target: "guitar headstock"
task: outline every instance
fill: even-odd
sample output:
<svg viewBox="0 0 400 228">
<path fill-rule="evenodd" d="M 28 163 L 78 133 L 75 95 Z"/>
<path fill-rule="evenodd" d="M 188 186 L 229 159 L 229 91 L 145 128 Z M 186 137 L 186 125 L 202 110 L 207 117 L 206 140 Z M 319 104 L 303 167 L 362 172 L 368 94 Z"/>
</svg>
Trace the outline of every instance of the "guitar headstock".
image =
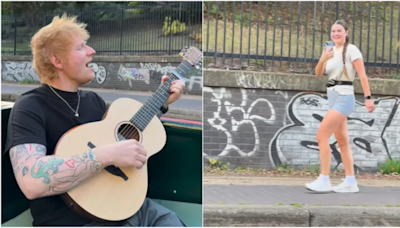
<svg viewBox="0 0 400 228">
<path fill-rule="evenodd" d="M 192 47 L 188 48 L 186 45 L 181 51 L 180 54 L 184 59 L 185 60 L 192 64 L 193 67 L 194 65 L 196 69 L 200 69 L 202 66 L 202 52 L 198 49 L 196 47 Z"/>
</svg>

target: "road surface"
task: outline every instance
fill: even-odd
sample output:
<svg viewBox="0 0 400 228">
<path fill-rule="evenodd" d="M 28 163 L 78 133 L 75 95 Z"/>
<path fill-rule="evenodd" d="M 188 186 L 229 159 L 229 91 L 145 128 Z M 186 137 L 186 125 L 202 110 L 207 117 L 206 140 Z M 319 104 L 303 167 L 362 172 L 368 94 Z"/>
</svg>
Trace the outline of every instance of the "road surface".
<svg viewBox="0 0 400 228">
<path fill-rule="evenodd" d="M 100 95 L 105 101 L 110 102 L 122 97 L 128 97 L 134 99 L 143 103 L 151 96 L 151 93 L 145 92 L 141 92 L 120 90 L 100 89 L 88 88 L 84 87 L 83 90 L 90 90 L 94 91 Z M 169 106 L 172 108 L 177 108 L 197 110 L 202 110 L 202 97 L 200 96 L 187 95 L 183 95 L 180 99 Z M 39 86 L 37 85 L 22 85 L 18 84 L 6 83 L 2 82 L 1 89 L 2 94 L 8 93 L 17 94 L 21 94 L 34 88 Z"/>
</svg>

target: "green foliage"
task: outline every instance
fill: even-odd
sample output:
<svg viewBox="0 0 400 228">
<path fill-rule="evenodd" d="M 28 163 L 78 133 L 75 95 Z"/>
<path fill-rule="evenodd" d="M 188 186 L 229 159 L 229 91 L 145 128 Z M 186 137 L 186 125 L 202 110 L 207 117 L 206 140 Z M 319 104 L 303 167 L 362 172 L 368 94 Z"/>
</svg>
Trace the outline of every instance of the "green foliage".
<svg viewBox="0 0 400 228">
<path fill-rule="evenodd" d="M 223 165 L 221 161 L 210 158 L 209 161 L 211 169 L 217 169 L 226 171 L 229 170 L 229 166 L 230 164 L 228 163 L 224 164 Z"/>
<path fill-rule="evenodd" d="M 391 77 L 394 79 L 400 79 L 400 74 L 395 74 Z"/>
<path fill-rule="evenodd" d="M 37 83 L 33 80 L 29 79 L 21 79 L 23 80 L 19 81 L 19 83 L 24 84 L 33 84 Z"/>
<path fill-rule="evenodd" d="M 275 167 L 275 171 L 276 170 L 282 173 L 294 173 L 295 170 L 292 168 L 291 168 L 286 164 L 282 164 L 280 165 Z"/>
<path fill-rule="evenodd" d="M 171 17 L 166 17 L 164 23 L 162 31 L 163 31 L 165 36 L 169 35 L 170 33 L 170 31 L 173 35 L 182 33 L 186 31 L 186 25 L 183 21 L 182 23 L 177 20 L 174 20 L 171 25 L 171 21 L 172 21 Z"/>
<path fill-rule="evenodd" d="M 400 174 L 400 159 L 396 159 L 394 160 L 390 160 L 386 161 L 382 166 L 381 164 L 380 170 L 381 174 L 390 174 L 395 173 Z"/>
</svg>

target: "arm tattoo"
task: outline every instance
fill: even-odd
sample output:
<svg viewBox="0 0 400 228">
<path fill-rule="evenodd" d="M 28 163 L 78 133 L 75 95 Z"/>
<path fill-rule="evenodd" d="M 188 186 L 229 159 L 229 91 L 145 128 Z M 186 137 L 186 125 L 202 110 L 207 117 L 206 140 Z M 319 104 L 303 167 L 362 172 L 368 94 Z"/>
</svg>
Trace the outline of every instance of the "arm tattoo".
<svg viewBox="0 0 400 228">
<path fill-rule="evenodd" d="M 23 178 L 32 178 L 38 180 L 38 188 L 42 188 L 45 187 L 42 196 L 52 195 L 66 192 L 93 175 L 99 172 L 103 168 L 103 164 L 93 159 L 92 151 L 81 154 L 76 156 L 62 157 L 52 155 L 50 156 L 46 156 L 46 149 L 43 145 L 35 144 L 26 144 L 13 147 L 10 151 L 10 155 L 16 177 Z"/>
<path fill-rule="evenodd" d="M 50 194 L 66 192 L 76 186 L 83 181 L 90 177 L 94 174 L 98 172 L 98 170 L 95 165 L 95 161 L 86 153 L 83 154 L 78 156 L 74 156 L 65 158 L 57 158 L 53 156 L 48 159 L 41 159 L 36 161 L 31 170 L 31 176 L 37 179 L 41 179 L 43 184 L 49 185 Z M 103 164 L 99 164 L 101 168 Z"/>
<path fill-rule="evenodd" d="M 38 158 L 42 156 L 45 156 L 46 152 L 46 148 L 42 145 L 38 144 L 25 144 L 23 145 L 18 145 L 14 147 L 10 150 L 10 156 L 15 176 L 19 173 L 22 168 L 23 170 L 23 176 L 26 174 L 28 166 L 25 166 L 31 159 Z"/>
</svg>

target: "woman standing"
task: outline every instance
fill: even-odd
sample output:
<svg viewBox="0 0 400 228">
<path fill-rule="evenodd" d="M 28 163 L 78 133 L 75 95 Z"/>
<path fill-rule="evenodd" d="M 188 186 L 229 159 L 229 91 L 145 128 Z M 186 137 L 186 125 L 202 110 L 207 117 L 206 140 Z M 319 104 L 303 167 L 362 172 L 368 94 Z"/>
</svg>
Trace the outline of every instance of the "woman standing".
<svg viewBox="0 0 400 228">
<path fill-rule="evenodd" d="M 348 133 L 347 118 L 354 110 L 355 106 L 355 99 L 353 82 L 356 72 L 359 76 L 365 97 L 365 105 L 368 111 L 372 112 L 375 108 L 371 99 L 369 85 L 365 69 L 362 55 L 358 48 L 353 44 L 349 44 L 348 27 L 346 23 L 342 20 L 338 20 L 331 26 L 331 38 L 334 43 L 334 47 L 324 51 L 315 69 L 317 76 L 321 76 L 326 72 L 329 78 L 329 82 L 327 86 L 327 94 L 330 108 L 323 120 L 317 134 L 317 139 L 320 151 L 321 173 L 317 180 L 310 183 L 306 184 L 306 188 L 313 191 L 321 192 L 332 191 L 342 193 L 354 193 L 360 191 L 354 176 L 354 168 Z M 340 149 L 341 156 L 345 170 L 346 176 L 345 180 L 337 186 L 331 187 L 329 176 L 331 159 L 331 151 L 329 143 L 329 138 L 334 134 Z"/>
</svg>

